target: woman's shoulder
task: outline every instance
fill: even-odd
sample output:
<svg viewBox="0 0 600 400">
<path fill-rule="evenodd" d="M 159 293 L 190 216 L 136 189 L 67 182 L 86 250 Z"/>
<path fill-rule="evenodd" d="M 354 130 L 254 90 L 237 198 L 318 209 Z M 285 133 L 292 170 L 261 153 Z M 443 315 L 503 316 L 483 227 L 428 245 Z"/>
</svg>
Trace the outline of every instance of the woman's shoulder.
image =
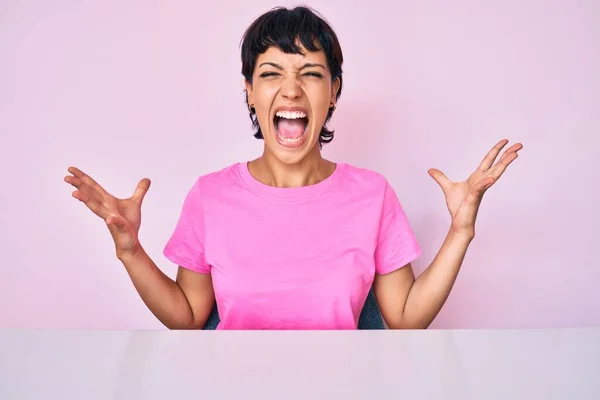
<svg viewBox="0 0 600 400">
<path fill-rule="evenodd" d="M 397 191 L 387 177 L 383 173 L 367 168 L 354 166 L 346 164 L 347 176 L 345 190 L 349 193 L 353 193 L 357 196 L 364 198 L 378 199 L 384 207 L 390 208 L 398 208 L 400 199 L 399 201 L 398 193 L 405 191 Z"/>
<path fill-rule="evenodd" d="M 215 170 L 197 175 L 193 184 L 193 188 L 205 194 L 209 193 L 215 190 L 220 191 L 237 184 L 239 180 L 239 167 L 240 163 L 234 163 Z"/>
<path fill-rule="evenodd" d="M 373 169 L 352 164 L 346 163 L 340 163 L 343 165 L 345 172 L 345 180 L 347 184 L 353 185 L 357 185 L 364 188 L 369 187 L 383 189 L 389 185 L 388 181 L 384 174 Z"/>
<path fill-rule="evenodd" d="M 198 176 L 198 181 L 210 183 L 211 182 L 221 182 L 230 180 L 236 178 L 237 176 L 240 163 L 236 162 L 237 163 L 230 164 L 212 171 L 204 173 Z"/>
</svg>

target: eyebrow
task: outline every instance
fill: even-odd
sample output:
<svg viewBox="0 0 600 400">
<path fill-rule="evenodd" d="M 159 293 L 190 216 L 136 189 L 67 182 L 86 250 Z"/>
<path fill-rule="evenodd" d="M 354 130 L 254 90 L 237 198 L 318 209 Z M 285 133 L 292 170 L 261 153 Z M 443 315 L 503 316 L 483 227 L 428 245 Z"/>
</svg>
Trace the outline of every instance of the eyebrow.
<svg viewBox="0 0 600 400">
<path fill-rule="evenodd" d="M 299 69 L 302 70 L 306 68 L 316 67 L 320 67 L 323 69 L 325 69 L 326 68 L 322 65 L 317 63 L 306 63 Z M 283 67 L 275 63 L 271 62 L 264 62 L 259 65 L 259 68 L 263 66 L 268 65 L 272 66 L 280 70 L 283 70 Z"/>
</svg>

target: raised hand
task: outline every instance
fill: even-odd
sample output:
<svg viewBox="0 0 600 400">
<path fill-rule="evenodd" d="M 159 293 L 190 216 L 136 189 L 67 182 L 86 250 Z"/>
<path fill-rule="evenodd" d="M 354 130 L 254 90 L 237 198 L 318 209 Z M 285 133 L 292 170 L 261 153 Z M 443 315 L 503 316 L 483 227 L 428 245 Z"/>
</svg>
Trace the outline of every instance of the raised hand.
<svg viewBox="0 0 600 400">
<path fill-rule="evenodd" d="M 145 178 L 140 181 L 132 196 L 126 199 L 118 199 L 109 193 L 92 178 L 75 167 L 69 167 L 68 170 L 72 175 L 65 176 L 64 181 L 77 188 L 71 195 L 82 202 L 95 214 L 104 220 L 115 242 L 115 248 L 118 258 L 134 253 L 139 248 L 138 234 L 141 223 L 141 207 L 144 197 L 150 186 L 150 180 Z"/>
<path fill-rule="evenodd" d="M 524 146 L 519 142 L 505 150 L 496 164 L 495 161 L 499 153 L 507 144 L 509 140 L 503 139 L 494 146 L 483 159 L 479 166 L 466 180 L 459 182 L 454 182 L 449 179 L 438 169 L 433 169 L 428 170 L 429 175 L 438 183 L 444 193 L 447 206 L 452 218 L 452 231 L 471 237 L 474 237 L 476 217 L 484 194 L 502 175 L 510 164 L 518 157 L 518 152 Z"/>
</svg>

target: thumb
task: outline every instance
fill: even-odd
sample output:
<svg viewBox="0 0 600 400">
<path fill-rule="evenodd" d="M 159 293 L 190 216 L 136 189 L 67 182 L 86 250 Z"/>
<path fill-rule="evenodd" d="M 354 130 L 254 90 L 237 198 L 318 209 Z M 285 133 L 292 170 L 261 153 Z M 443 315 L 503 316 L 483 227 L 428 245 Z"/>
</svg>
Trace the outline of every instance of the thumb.
<svg viewBox="0 0 600 400">
<path fill-rule="evenodd" d="M 133 200 L 134 199 L 141 204 L 151 184 L 151 180 L 147 178 L 143 178 L 138 184 L 132 196 Z"/>
<path fill-rule="evenodd" d="M 428 174 L 435 180 L 444 192 L 448 189 L 449 189 L 452 184 L 452 181 L 446 177 L 446 175 L 439 170 L 434 168 L 428 170 Z"/>
</svg>

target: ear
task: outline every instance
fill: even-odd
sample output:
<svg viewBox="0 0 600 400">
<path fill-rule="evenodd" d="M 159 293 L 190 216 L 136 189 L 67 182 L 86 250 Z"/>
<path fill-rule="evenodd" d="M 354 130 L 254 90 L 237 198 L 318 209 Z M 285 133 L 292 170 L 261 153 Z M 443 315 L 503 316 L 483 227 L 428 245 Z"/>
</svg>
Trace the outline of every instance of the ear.
<svg viewBox="0 0 600 400">
<path fill-rule="evenodd" d="M 252 104 L 254 103 L 253 96 L 253 88 L 251 83 L 246 80 L 245 81 L 245 88 L 247 93 L 248 99 L 248 104 Z"/>
<path fill-rule="evenodd" d="M 332 91 L 331 95 L 330 102 L 335 104 L 335 103 L 337 99 L 337 94 L 340 88 L 341 82 L 339 77 L 332 82 Z"/>
</svg>

